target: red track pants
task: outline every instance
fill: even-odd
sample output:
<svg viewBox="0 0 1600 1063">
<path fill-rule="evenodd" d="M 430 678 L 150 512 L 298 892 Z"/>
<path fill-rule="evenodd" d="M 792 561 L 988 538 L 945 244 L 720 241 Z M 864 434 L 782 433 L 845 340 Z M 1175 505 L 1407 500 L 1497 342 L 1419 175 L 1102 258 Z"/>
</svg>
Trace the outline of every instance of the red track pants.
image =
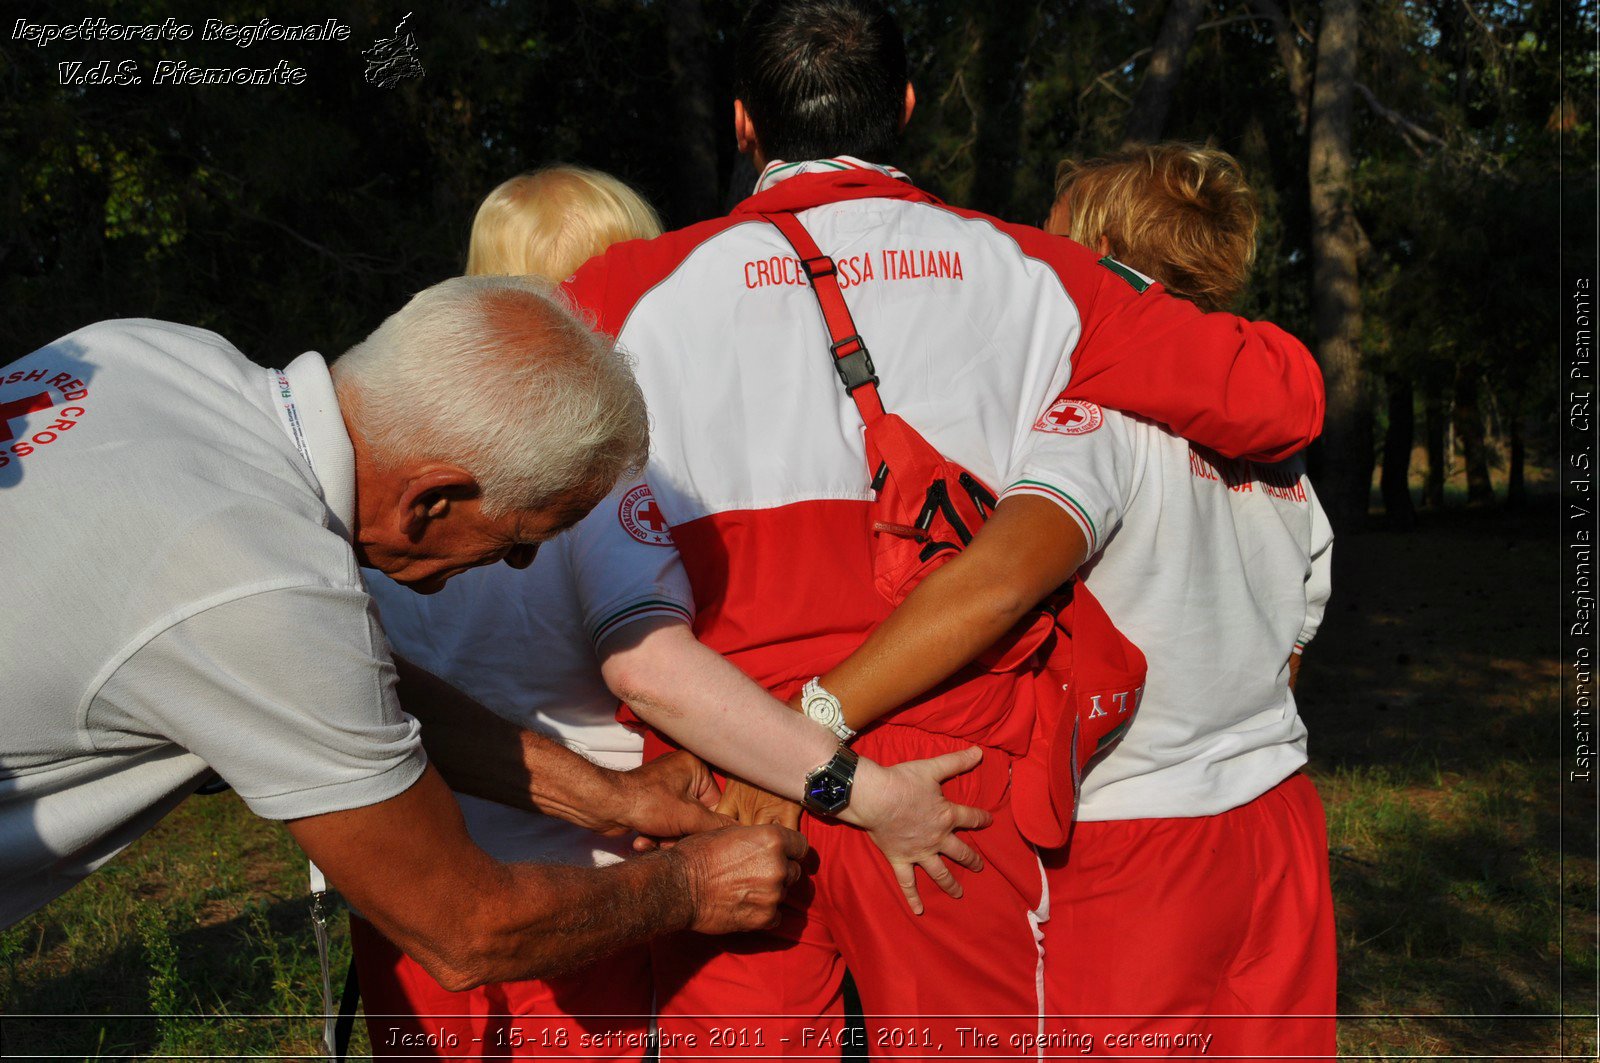
<svg viewBox="0 0 1600 1063">
<path fill-rule="evenodd" d="M 578 1058 L 592 1060 L 641 1059 L 645 1053 L 652 994 L 647 950 L 643 947 L 623 951 L 564 977 L 493 984 L 462 992 L 446 991 L 421 967 L 359 916 L 351 915 L 351 936 L 374 1058 L 477 1059 Z"/>
<path fill-rule="evenodd" d="M 1331 1056 L 1335 1053 L 1336 951 L 1324 810 L 1312 782 L 1299 772 L 1252 802 L 1216 816 L 1078 823 L 1068 848 L 1045 854 L 1052 917 L 1045 926 L 1047 1035 L 1046 1056 L 1080 1057 L 1090 1036 L 1094 1058 L 1169 1056 L 1246 1059 Z"/>
<path fill-rule="evenodd" d="M 886 861 L 863 831 L 807 816 L 801 825 L 816 854 L 810 873 L 791 891 L 781 926 L 773 932 L 713 938 L 687 934 L 657 940 L 654 949 L 662 1060 L 765 1056 L 839 1058 L 843 1031 L 841 983 L 847 963 L 859 990 L 865 1017 L 866 1048 L 872 1057 L 939 1058 L 950 1055 L 1017 1056 L 1012 1039 L 1037 1036 L 1041 969 L 1037 918 L 1042 878 L 1037 855 L 1016 830 L 1007 802 L 1011 758 L 991 748 L 979 768 L 944 784 L 950 800 L 994 811 L 994 825 L 963 836 L 983 854 L 986 867 L 976 875 L 954 866 L 965 897 L 953 901 L 918 871 L 925 914 L 912 915 Z M 889 764 L 965 748 L 960 741 L 904 727 L 882 726 L 863 736 L 856 746 L 864 756 Z"/>
</svg>

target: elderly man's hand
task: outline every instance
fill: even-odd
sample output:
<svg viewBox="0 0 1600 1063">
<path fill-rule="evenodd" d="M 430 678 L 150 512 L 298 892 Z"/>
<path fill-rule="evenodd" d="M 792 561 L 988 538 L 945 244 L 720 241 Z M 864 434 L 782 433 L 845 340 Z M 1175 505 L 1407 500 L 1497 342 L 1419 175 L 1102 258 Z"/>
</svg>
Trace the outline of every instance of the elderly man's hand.
<svg viewBox="0 0 1600 1063">
<path fill-rule="evenodd" d="M 653 838 L 674 838 L 727 826 L 728 821 L 711 810 L 720 797 L 714 778 L 704 763 L 685 751 L 675 751 L 630 771 L 614 773 L 613 794 L 590 828 L 607 835 L 635 833 Z"/>
<path fill-rule="evenodd" d="M 982 749 L 973 747 L 929 759 L 906 762 L 887 768 L 862 758 L 858 769 L 852 803 L 842 818 L 866 830 L 890 864 L 913 913 L 922 915 L 923 907 L 917 887 L 915 871 L 918 866 L 946 893 L 959 899 L 962 889 L 942 857 L 975 872 L 983 869 L 982 857 L 954 832 L 961 829 L 980 829 L 992 823 L 992 815 L 981 809 L 952 803 L 943 796 L 940 782 L 976 767 L 982 761 Z"/>
<path fill-rule="evenodd" d="M 802 835 L 778 825 L 730 827 L 685 838 L 669 851 L 670 858 L 681 861 L 693 905 L 693 916 L 688 928 L 701 933 L 717 934 L 771 928 L 779 922 L 778 906 L 789 887 L 799 879 L 808 846 Z"/>
<path fill-rule="evenodd" d="M 800 804 L 731 776 L 716 807 L 717 812 L 742 825 L 774 824 L 798 831 L 801 812 Z"/>
</svg>

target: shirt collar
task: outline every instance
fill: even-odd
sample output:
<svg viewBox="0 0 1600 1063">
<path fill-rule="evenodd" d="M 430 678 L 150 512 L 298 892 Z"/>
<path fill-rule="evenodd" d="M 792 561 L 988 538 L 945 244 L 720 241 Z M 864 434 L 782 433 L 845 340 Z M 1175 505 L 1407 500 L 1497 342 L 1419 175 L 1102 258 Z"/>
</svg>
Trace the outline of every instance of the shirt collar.
<svg viewBox="0 0 1600 1063">
<path fill-rule="evenodd" d="M 765 167 L 755 186 L 755 193 L 764 192 L 780 182 L 793 177 L 811 173 L 857 170 L 872 171 L 909 184 L 910 180 L 906 174 L 891 166 L 874 164 L 852 156 L 842 155 L 831 158 L 788 162 L 774 160 Z"/>
<path fill-rule="evenodd" d="M 774 161 L 764 169 L 755 193 L 737 205 L 731 213 L 735 216 L 780 212 L 798 212 L 825 204 L 864 198 L 883 198 L 943 205 L 938 198 L 915 187 L 906 175 L 891 167 L 875 165 L 849 156 L 840 156 L 833 159 L 789 163 Z"/>
<path fill-rule="evenodd" d="M 355 491 L 355 453 L 341 414 L 328 368 L 320 354 L 307 351 L 281 370 L 267 369 L 270 394 L 281 425 L 310 468 L 330 512 L 330 528 L 350 541 L 354 517 Z"/>
</svg>

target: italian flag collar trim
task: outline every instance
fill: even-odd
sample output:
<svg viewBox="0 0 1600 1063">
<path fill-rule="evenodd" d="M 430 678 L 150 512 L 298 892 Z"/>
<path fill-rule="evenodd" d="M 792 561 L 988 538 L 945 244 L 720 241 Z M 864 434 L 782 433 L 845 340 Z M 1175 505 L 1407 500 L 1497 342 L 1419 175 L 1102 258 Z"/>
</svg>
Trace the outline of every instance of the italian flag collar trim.
<svg viewBox="0 0 1600 1063">
<path fill-rule="evenodd" d="M 891 167 L 875 165 L 846 155 L 834 159 L 811 160 L 798 163 L 772 162 L 764 171 L 754 194 L 736 206 L 732 212 L 734 216 L 790 211 L 801 211 L 823 204 L 862 198 L 883 198 L 914 201 L 942 205 L 939 199 L 915 187 L 906 175 Z"/>
<path fill-rule="evenodd" d="M 842 155 L 828 159 L 805 160 L 796 162 L 772 161 L 765 167 L 755 187 L 755 193 L 764 192 L 785 179 L 809 173 L 857 170 L 872 171 L 909 184 L 908 176 L 894 167 L 874 164 L 848 155 Z"/>
</svg>

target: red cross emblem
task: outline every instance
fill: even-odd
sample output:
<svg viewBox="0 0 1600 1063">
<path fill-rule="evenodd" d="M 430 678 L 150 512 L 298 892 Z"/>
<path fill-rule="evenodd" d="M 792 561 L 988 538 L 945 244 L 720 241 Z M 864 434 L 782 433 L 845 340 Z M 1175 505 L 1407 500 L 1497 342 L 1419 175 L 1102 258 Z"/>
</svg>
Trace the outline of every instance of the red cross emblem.
<svg viewBox="0 0 1600 1063">
<path fill-rule="evenodd" d="M 1069 399 L 1061 399 L 1052 405 L 1034 426 L 1035 430 L 1066 435 L 1079 435 L 1094 431 L 1104 422 L 1102 409 L 1093 403 Z"/>
<path fill-rule="evenodd" d="M 651 494 L 647 485 L 639 484 L 625 493 L 619 505 L 618 513 L 619 521 L 628 534 L 637 540 L 648 545 L 669 546 L 673 544 L 668 521 Z"/>
<path fill-rule="evenodd" d="M 637 518 L 653 532 L 660 531 L 666 528 L 667 522 L 652 498 L 647 498 L 646 502 L 637 511 Z"/>
<path fill-rule="evenodd" d="M 10 421 L 21 418 L 29 414 L 51 408 L 55 404 L 48 392 L 42 392 L 12 401 L 0 403 L 0 442 L 8 442 L 16 437 L 10 426 Z"/>
</svg>

